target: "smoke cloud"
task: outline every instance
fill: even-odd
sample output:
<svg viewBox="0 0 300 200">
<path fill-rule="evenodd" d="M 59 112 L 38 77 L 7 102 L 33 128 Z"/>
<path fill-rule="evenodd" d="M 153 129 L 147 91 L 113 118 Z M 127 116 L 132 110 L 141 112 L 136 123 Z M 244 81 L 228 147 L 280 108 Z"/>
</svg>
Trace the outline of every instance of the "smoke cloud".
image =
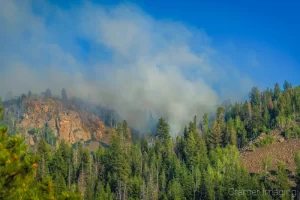
<svg viewBox="0 0 300 200">
<path fill-rule="evenodd" d="M 113 6 L 107 6 L 89 3 L 66 10 L 43 1 L 38 2 L 10 0 L 12 1 L 0 0 L 0 92 L 2 96 L 8 91 L 12 91 L 16 95 L 25 93 L 29 90 L 38 93 L 50 88 L 52 92 L 58 94 L 63 87 L 67 89 L 69 94 L 85 98 L 89 96 L 94 101 L 113 108 L 119 112 L 122 118 L 127 119 L 130 125 L 140 129 L 144 125 L 147 111 L 151 111 L 154 116 L 167 118 L 174 135 L 181 131 L 183 126 L 195 116 L 201 117 L 206 112 L 212 112 L 221 101 L 229 97 L 234 100 L 240 99 L 250 88 L 252 81 L 238 70 L 223 53 L 212 45 L 212 39 L 204 31 L 177 21 L 157 19 L 145 13 L 136 5 L 128 4 L 121 4 Z"/>
</svg>

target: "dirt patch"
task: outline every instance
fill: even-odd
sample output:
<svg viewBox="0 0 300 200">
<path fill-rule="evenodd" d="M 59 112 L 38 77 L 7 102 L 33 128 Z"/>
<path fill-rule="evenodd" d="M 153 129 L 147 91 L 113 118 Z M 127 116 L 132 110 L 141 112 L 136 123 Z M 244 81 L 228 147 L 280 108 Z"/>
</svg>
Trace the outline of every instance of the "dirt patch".
<svg viewBox="0 0 300 200">
<path fill-rule="evenodd" d="M 92 151 L 96 151 L 99 147 L 100 143 L 97 141 L 91 141 L 89 145 L 88 144 L 88 148 Z"/>
<path fill-rule="evenodd" d="M 260 148 L 256 148 L 253 152 L 249 151 L 245 151 L 241 152 L 241 160 L 243 165 L 247 167 L 250 173 L 261 173 L 262 171 L 262 167 L 263 159 L 267 156 L 269 156 L 272 160 L 272 165 L 271 170 L 275 170 L 277 168 L 279 161 L 281 161 L 285 162 L 288 169 L 293 173 L 295 172 L 296 167 L 294 161 L 294 154 L 298 151 L 300 151 L 300 139 L 290 139 L 288 140 L 282 141 L 271 144 L 265 147 Z"/>
</svg>

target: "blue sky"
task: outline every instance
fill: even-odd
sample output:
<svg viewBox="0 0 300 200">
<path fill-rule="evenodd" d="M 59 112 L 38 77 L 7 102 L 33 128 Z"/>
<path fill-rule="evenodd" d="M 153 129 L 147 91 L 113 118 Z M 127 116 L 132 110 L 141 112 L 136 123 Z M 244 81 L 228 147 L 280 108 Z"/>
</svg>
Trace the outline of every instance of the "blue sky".
<svg viewBox="0 0 300 200">
<path fill-rule="evenodd" d="M 137 5 L 148 14 L 157 19 L 167 19 L 181 22 L 190 26 L 196 27 L 204 31 L 212 38 L 212 42 L 217 48 L 224 49 L 225 52 L 230 52 L 229 55 L 240 69 L 242 71 L 248 74 L 261 87 L 271 86 L 276 82 L 282 83 L 286 79 L 296 85 L 300 84 L 300 50 L 299 52 L 300 41 L 299 37 L 300 31 L 300 1 L 283 1 L 218 1 L 214 0 L 208 1 L 197 1 L 191 0 L 185 1 L 173 0 L 172 2 L 168 1 L 147 0 L 137 1 L 118 1 L 114 0 L 110 1 L 93 0 L 92 2 L 103 5 L 108 5 L 112 6 L 121 3 L 133 3 Z M 79 0 L 73 1 L 64 1 L 50 0 L 51 3 L 59 6 L 64 9 L 69 9 L 75 6 L 81 6 L 83 1 Z M 257 59 L 257 66 L 251 67 L 244 63 L 247 57 Z M 81 41 L 85 48 L 88 44 Z"/>
<path fill-rule="evenodd" d="M 95 1 L 77 0 L 73 1 L 43 0 L 0 0 L 0 95 L 4 96 L 7 91 L 12 91 L 15 95 L 25 93 L 29 90 L 39 93 L 50 87 L 54 94 L 59 94 L 62 87 L 67 88 L 69 94 L 87 98 L 115 109 L 132 124 L 139 124 L 145 114 L 145 110 L 151 110 L 154 116 L 162 116 L 168 118 L 170 124 L 179 130 L 180 126 L 187 123 L 194 115 L 201 116 L 206 112 L 214 112 L 216 107 L 229 98 L 233 101 L 244 100 L 253 86 L 259 86 L 260 88 L 273 87 L 276 82 L 283 84 L 284 80 L 290 81 L 294 86 L 300 84 L 300 52 L 298 48 L 300 44 L 299 33 L 299 3 L 288 1 L 279 3 L 275 1 L 207 1 Z"/>
</svg>

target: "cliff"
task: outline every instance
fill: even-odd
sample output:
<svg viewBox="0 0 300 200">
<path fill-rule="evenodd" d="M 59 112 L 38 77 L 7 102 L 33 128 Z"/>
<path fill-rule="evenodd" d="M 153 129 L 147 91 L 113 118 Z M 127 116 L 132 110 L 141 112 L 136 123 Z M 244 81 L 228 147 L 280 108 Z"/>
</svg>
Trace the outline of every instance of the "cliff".
<svg viewBox="0 0 300 200">
<path fill-rule="evenodd" d="M 17 119 L 12 124 L 17 127 L 20 133 L 24 135 L 31 145 L 35 144 L 34 138 L 36 134 L 32 134 L 33 130 L 42 130 L 46 126 L 52 130 L 54 137 L 60 140 L 64 140 L 69 143 L 73 144 L 77 142 L 94 141 L 107 143 L 109 140 L 107 132 L 110 132 L 110 128 L 105 126 L 102 120 L 100 120 L 98 116 L 78 109 L 73 105 L 66 103 L 59 99 L 45 98 L 23 98 L 19 104 L 20 109 L 16 109 L 13 103 L 6 105 L 5 114 L 7 119 L 10 120 Z M 13 114 L 16 117 L 12 117 Z"/>
</svg>

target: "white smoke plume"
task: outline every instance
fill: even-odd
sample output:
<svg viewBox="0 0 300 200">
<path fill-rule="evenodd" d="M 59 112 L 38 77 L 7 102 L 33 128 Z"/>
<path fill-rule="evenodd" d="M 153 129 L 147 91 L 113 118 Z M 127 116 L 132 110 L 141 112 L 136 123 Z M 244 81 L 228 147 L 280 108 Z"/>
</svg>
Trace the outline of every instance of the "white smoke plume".
<svg viewBox="0 0 300 200">
<path fill-rule="evenodd" d="M 238 99 L 248 91 L 252 83 L 249 78 L 241 74 L 235 66 L 231 65 L 230 58 L 225 57 L 211 43 L 212 39 L 202 30 L 175 21 L 156 19 L 145 13 L 135 5 L 123 4 L 109 7 L 97 4 L 87 3 L 80 7 L 64 10 L 45 2 L 34 3 L 29 0 L 23 1 L 13 0 L 9 1 L 0 0 L 0 93 L 2 97 L 8 90 L 17 95 L 31 90 L 38 93 L 50 88 L 52 92 L 58 94 L 63 86 L 71 94 L 82 97 L 90 97 L 94 101 L 113 108 L 119 112 L 122 118 L 127 119 L 130 125 L 139 128 L 145 123 L 146 111 L 151 111 L 154 116 L 167 118 L 174 135 L 181 131 L 183 126 L 196 115 L 200 118 L 206 112 L 212 112 L 220 101 L 229 97 Z"/>
</svg>

